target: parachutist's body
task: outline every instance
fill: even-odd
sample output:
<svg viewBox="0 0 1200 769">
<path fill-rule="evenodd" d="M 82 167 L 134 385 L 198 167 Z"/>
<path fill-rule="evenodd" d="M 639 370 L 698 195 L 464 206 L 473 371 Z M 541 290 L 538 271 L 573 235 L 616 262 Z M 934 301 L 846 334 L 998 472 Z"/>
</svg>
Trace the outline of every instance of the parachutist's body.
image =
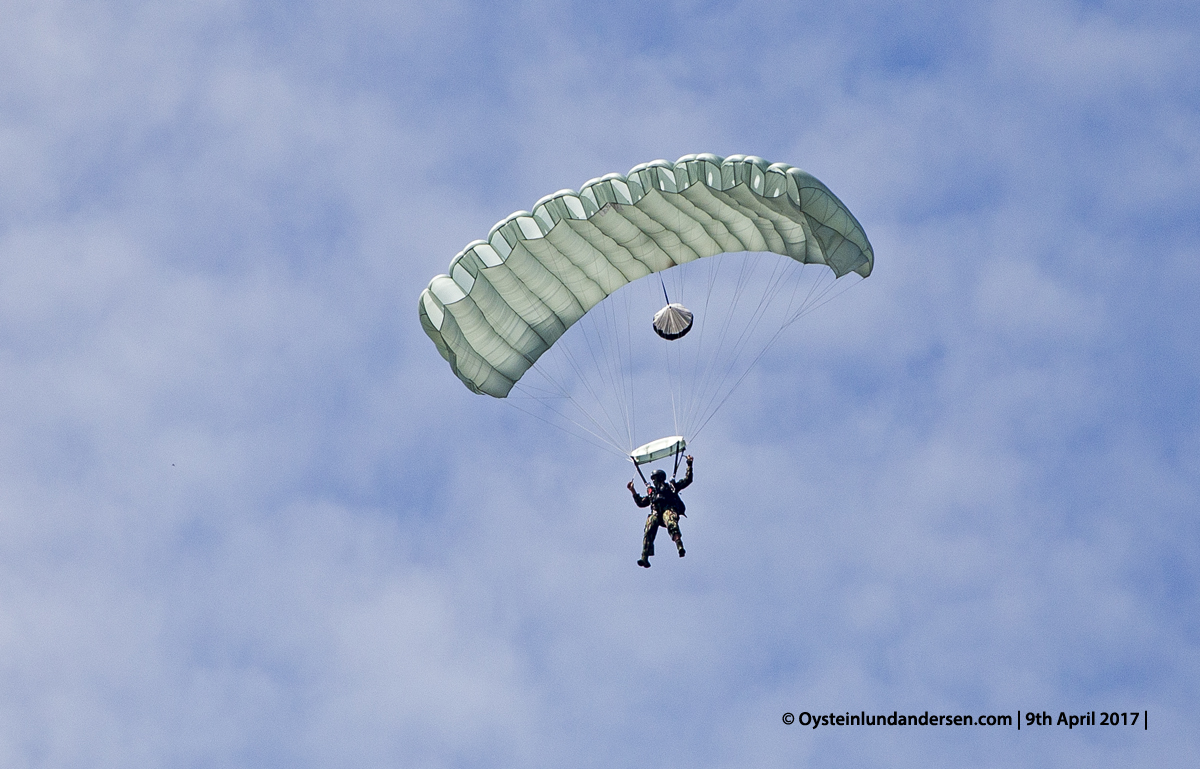
<svg viewBox="0 0 1200 769">
<path fill-rule="evenodd" d="M 684 479 L 667 482 L 665 472 L 660 469 L 655 471 L 651 477 L 653 483 L 647 487 L 647 493 L 645 497 L 636 492 L 632 480 L 627 486 L 633 496 L 635 503 L 640 507 L 650 507 L 651 511 L 645 525 L 641 558 L 637 562 L 641 567 L 650 568 L 649 557 L 654 555 L 654 542 L 659 526 L 665 526 L 671 538 L 676 544 L 680 558 L 684 556 L 685 552 L 678 524 L 679 516 L 685 516 L 685 507 L 678 493 L 691 484 L 693 477 L 693 456 L 686 456 L 687 469 Z"/>
</svg>

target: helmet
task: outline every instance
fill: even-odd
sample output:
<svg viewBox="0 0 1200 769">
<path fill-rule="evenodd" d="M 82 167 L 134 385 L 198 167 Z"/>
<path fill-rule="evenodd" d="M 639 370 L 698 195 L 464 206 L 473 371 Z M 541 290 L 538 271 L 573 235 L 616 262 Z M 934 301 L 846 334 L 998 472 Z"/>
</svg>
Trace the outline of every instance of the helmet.
<svg viewBox="0 0 1200 769">
<path fill-rule="evenodd" d="M 665 470 L 659 469 L 654 471 L 651 475 L 651 480 L 657 482 L 665 481 L 666 477 Z"/>
</svg>

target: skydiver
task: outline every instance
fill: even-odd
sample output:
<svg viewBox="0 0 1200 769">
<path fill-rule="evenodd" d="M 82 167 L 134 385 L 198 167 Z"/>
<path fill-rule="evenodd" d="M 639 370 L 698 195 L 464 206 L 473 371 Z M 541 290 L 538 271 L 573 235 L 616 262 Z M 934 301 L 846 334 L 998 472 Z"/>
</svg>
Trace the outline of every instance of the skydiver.
<svg viewBox="0 0 1200 769">
<path fill-rule="evenodd" d="M 678 493 L 691 484 L 693 477 L 693 457 L 689 454 L 686 458 L 687 470 L 685 476 L 682 480 L 666 482 L 666 472 L 661 469 L 655 470 L 651 476 L 652 484 L 647 486 L 646 496 L 642 496 L 635 490 L 633 480 L 626 485 L 638 507 L 650 507 L 651 511 L 647 518 L 644 531 L 642 554 L 637 564 L 645 569 L 650 567 L 649 557 L 654 555 L 654 542 L 659 526 L 665 526 L 671 538 L 676 544 L 679 556 L 684 557 L 685 551 L 678 525 L 679 516 L 685 516 L 685 506 Z"/>
</svg>

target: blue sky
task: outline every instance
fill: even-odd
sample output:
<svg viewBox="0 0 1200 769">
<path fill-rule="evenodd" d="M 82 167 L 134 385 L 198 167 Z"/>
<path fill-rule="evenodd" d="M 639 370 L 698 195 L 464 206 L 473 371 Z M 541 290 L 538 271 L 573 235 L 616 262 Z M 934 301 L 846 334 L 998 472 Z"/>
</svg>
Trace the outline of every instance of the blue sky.
<svg viewBox="0 0 1200 769">
<path fill-rule="evenodd" d="M 12 2 L 0 14 L 0 607 L 0 765 L 36 767 L 915 766 L 1150 766 L 1195 764 L 1200 683 L 1200 443 L 1197 237 L 1200 229 L 1200 22 L 1193 3 L 659 3 L 412 4 Z M 754 154 L 807 169 L 834 189 L 864 224 L 877 253 L 873 276 L 800 324 L 706 430 L 683 529 L 689 557 L 635 567 L 643 519 L 623 488 L 629 469 L 608 455 L 460 386 L 416 323 L 416 294 L 467 243 L 545 194 L 644 161 L 694 152 Z M 1150 710 L 1150 729 L 806 729 L 781 724 L 784 711 L 991 713 Z"/>
</svg>

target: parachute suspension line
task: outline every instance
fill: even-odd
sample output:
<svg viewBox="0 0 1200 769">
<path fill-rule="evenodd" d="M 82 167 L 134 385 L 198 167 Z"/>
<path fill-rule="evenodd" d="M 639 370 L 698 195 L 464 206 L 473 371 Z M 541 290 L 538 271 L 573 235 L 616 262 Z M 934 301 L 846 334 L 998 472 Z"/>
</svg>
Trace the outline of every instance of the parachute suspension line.
<svg viewBox="0 0 1200 769">
<path fill-rule="evenodd" d="M 750 371 L 765 354 L 770 347 L 782 332 L 784 328 L 780 328 L 772 337 L 767 346 L 763 348 L 724 396 L 704 419 L 692 434 L 693 438 L 701 432 L 737 389 L 745 378 L 747 377 Z"/>
<path fill-rule="evenodd" d="M 623 291 L 619 300 L 623 303 L 623 311 L 619 313 L 616 306 L 617 298 L 613 296 L 609 302 L 609 310 L 613 319 L 613 336 L 618 340 L 614 365 L 614 374 L 621 384 L 619 399 L 626 421 L 628 450 L 633 450 L 636 431 L 636 400 L 634 396 L 635 373 L 632 366 L 633 354 L 630 295 L 630 291 Z M 625 335 L 622 339 L 622 329 Z"/>
<path fill-rule="evenodd" d="M 570 364 L 576 373 L 577 378 L 588 392 L 601 411 L 609 426 L 613 431 L 620 433 L 619 429 L 614 421 L 610 410 L 605 407 L 605 400 L 593 387 L 590 377 L 584 376 L 583 367 L 576 361 L 569 345 L 563 347 L 564 356 Z M 580 331 L 586 343 L 588 351 L 597 370 L 603 376 L 604 372 L 593 349 L 592 341 L 588 333 L 591 324 L 586 324 L 581 327 Z M 613 439 L 614 445 L 620 445 L 620 440 Z M 609 431 L 605 430 L 606 434 L 613 436 Z"/>
<path fill-rule="evenodd" d="M 695 399 L 697 383 L 701 375 L 701 363 L 706 342 L 705 331 L 713 294 L 722 261 L 721 257 L 713 257 L 702 261 L 703 268 L 707 274 L 705 298 L 700 320 L 700 325 L 695 338 L 695 345 L 696 353 L 693 358 L 691 382 L 686 407 L 687 412 L 691 413 Z"/>
<path fill-rule="evenodd" d="M 748 350 L 746 344 L 750 339 L 757 338 L 756 333 L 766 316 L 767 312 L 782 289 L 784 276 L 788 273 L 787 267 L 782 260 L 776 260 L 767 274 L 767 287 L 765 292 L 759 296 L 759 301 L 750 313 L 749 318 L 734 342 L 728 364 L 720 374 L 714 385 L 711 380 L 707 382 L 701 410 L 697 415 L 697 419 L 703 419 L 706 423 L 709 410 L 715 410 L 713 404 L 719 401 L 722 405 L 728 396 L 722 397 L 726 384 L 732 375 L 741 368 L 745 359 L 744 354 L 755 354 L 753 349 Z M 736 313 L 745 288 L 743 284 L 735 302 L 735 309 L 731 316 Z M 751 363 L 737 380 L 733 389 L 742 381 L 754 364 Z M 761 353 L 754 358 L 755 362 L 761 357 Z M 750 263 L 747 259 L 743 265 Z"/>
<path fill-rule="evenodd" d="M 611 383 L 611 390 L 616 400 L 626 434 L 626 440 L 632 450 L 632 429 L 629 411 L 629 402 L 626 398 L 626 385 L 629 378 L 627 371 L 622 364 L 620 329 L 614 302 L 602 300 L 604 318 L 608 325 L 607 335 L 599 340 L 609 339 L 613 340 L 612 351 L 603 346 L 604 360 L 608 367 L 609 379 Z"/>
<path fill-rule="evenodd" d="M 556 393 L 519 382 L 513 390 L 532 400 L 537 401 L 564 421 L 573 425 L 586 435 L 581 434 L 530 410 L 520 405 L 520 399 L 511 395 L 504 400 L 511 406 L 567 433 L 621 456 L 627 455 L 620 444 L 601 424 L 597 422 L 585 408 L 568 393 L 564 391 Z M 567 412 L 553 404 L 554 400 L 560 401 L 565 400 L 575 407 L 576 411 L 592 424 L 591 429 Z M 591 436 L 597 440 L 590 440 L 585 436 Z"/>
<path fill-rule="evenodd" d="M 679 434 L 683 406 L 684 388 L 682 376 L 683 354 L 684 346 L 675 343 L 679 340 L 663 340 L 663 350 L 662 355 L 666 369 L 666 385 L 671 400 L 673 427 L 675 433 Z M 657 273 L 664 299 L 667 305 L 671 304 L 664 277 L 664 272 L 670 272 L 674 278 L 678 298 L 682 299 L 683 285 L 683 271 L 677 262 L 675 269 L 668 268 Z"/>
<path fill-rule="evenodd" d="M 605 412 L 608 420 L 614 427 L 614 431 L 619 433 L 622 420 L 619 414 L 612 411 L 608 399 L 614 387 L 611 368 L 605 348 L 604 340 L 608 338 L 603 327 L 607 317 L 606 308 L 599 308 L 593 323 L 584 327 L 587 350 L 598 375 L 596 387 L 597 392 L 604 400 L 600 405 Z"/>
<path fill-rule="evenodd" d="M 800 268 L 800 273 L 802 273 L 797 279 L 788 300 L 787 308 L 781 326 L 785 327 L 791 324 L 797 316 L 794 313 L 796 298 L 803 279 L 803 275 L 806 265 L 802 264 Z M 810 286 L 805 299 L 801 302 L 800 310 L 810 301 L 816 288 L 816 284 L 820 282 L 820 277 L 818 280 L 813 282 Z"/>
<path fill-rule="evenodd" d="M 666 366 L 667 382 L 667 388 L 670 396 L 671 402 L 673 424 L 675 435 L 679 435 L 679 419 L 678 400 L 676 394 L 676 378 L 671 361 L 673 343 L 664 339 L 660 342 L 664 346 L 663 353 L 663 358 Z"/>
<path fill-rule="evenodd" d="M 756 254 L 728 254 L 676 264 L 678 268 L 659 271 L 660 291 L 647 281 L 644 289 L 618 290 L 581 318 L 572 344 L 553 346 L 530 373 L 541 374 L 549 387 L 537 387 L 535 377 L 527 377 L 514 387 L 514 393 L 540 402 L 547 415 L 536 414 L 510 398 L 513 407 L 608 451 L 627 457 L 638 436 L 636 375 L 654 375 L 645 365 L 660 356 L 667 394 L 656 384 L 652 397 L 670 399 L 674 434 L 698 437 L 782 334 L 782 330 L 851 287 L 852 281 L 837 282 L 825 264 L 795 264 L 788 257 L 758 259 Z M 656 304 L 658 294 L 669 300 L 671 290 L 680 298 L 688 283 L 707 278 L 702 301 L 699 292 L 692 300 L 703 304 L 700 321 L 689 339 L 671 342 L 660 338 L 661 355 L 645 357 L 641 302 Z M 714 329 L 707 329 L 708 316 L 714 312 L 725 317 L 714 317 Z M 682 454 L 673 457 L 676 477 Z M 722 265 L 726 259 L 742 259 L 740 264 Z M 672 287 L 665 286 L 667 276 L 673 279 Z"/>
<path fill-rule="evenodd" d="M 566 388 L 552 377 L 544 377 L 548 383 L 556 388 L 558 397 L 556 399 L 553 392 L 540 396 L 536 393 L 537 388 L 533 388 L 520 382 L 513 388 L 533 399 L 537 400 L 560 417 L 599 439 L 619 452 L 621 448 L 620 442 L 593 416 L 591 412 L 576 400 Z M 552 404 L 551 400 L 568 401 L 582 417 L 592 424 L 594 429 L 588 428 L 568 413 Z M 523 411 L 511 396 L 504 400 L 511 401 L 513 406 Z"/>
<path fill-rule="evenodd" d="M 700 394 L 704 391 L 706 382 L 711 372 L 711 355 L 701 348 L 697 353 L 695 360 L 694 372 L 690 385 L 688 396 L 688 412 L 692 412 Z M 708 290 L 705 303 L 705 316 L 709 315 L 713 294 L 719 276 L 722 260 L 719 256 L 714 261 L 714 267 L 709 270 L 709 279 Z M 721 341 L 727 331 L 728 325 L 731 320 L 732 313 L 727 312 L 716 330 L 716 336 L 715 349 L 720 349 L 722 345 Z M 711 342 L 711 337 L 705 337 L 702 333 L 700 342 Z"/>
<path fill-rule="evenodd" d="M 689 340 L 682 340 L 675 348 L 676 377 L 678 386 L 678 394 L 680 418 L 675 430 L 676 434 L 682 435 L 687 427 L 690 397 L 689 387 L 691 382 L 686 376 L 688 357 L 695 357 L 694 350 L 698 349 L 696 343 Z M 687 292 L 692 263 L 685 262 L 681 264 L 679 268 L 672 271 L 676 283 L 675 288 L 678 303 L 687 304 L 691 299 Z M 695 320 L 695 313 L 693 313 L 693 327 Z"/>
<path fill-rule="evenodd" d="M 802 281 L 805 271 L 803 263 L 797 268 L 781 260 L 776 262 L 769 279 L 768 289 L 744 334 L 743 338 L 758 338 L 757 333 L 765 317 L 769 306 L 775 304 L 777 298 L 785 286 L 785 279 L 790 275 L 794 278 L 793 295 Z M 745 351 L 754 356 L 752 361 L 747 365 L 741 358 L 743 370 L 730 388 L 725 389 L 730 375 L 735 372 L 732 366 L 726 373 L 719 388 L 713 393 L 713 399 L 705 406 L 708 413 L 705 422 L 718 410 L 754 367 L 785 325 L 784 320 L 779 318 L 776 322 L 775 332 L 758 350 L 750 349 Z M 722 392 L 726 392 L 719 402 L 714 399 Z"/>
<path fill-rule="evenodd" d="M 818 291 L 823 293 L 829 289 L 823 285 L 825 277 L 828 273 L 824 270 L 819 270 L 817 279 L 808 283 L 808 288 L 804 297 L 799 306 L 796 305 L 796 297 L 803 282 L 803 276 L 795 281 L 781 325 L 788 326 L 805 313 L 810 306 L 815 296 L 819 296 Z M 800 271 L 802 273 L 809 269 L 809 264 L 801 264 Z"/>
<path fill-rule="evenodd" d="M 785 326 L 789 326 L 808 314 L 840 296 L 855 287 L 862 282 L 861 278 L 852 282 L 848 282 L 833 294 L 829 295 L 837 285 L 837 280 L 831 282 L 815 295 L 812 301 L 806 300 L 793 316 L 785 322 Z"/>
<path fill-rule="evenodd" d="M 595 372 L 594 376 L 583 375 L 583 365 L 576 362 L 570 344 L 562 348 L 577 371 L 577 378 L 591 394 L 594 402 L 613 432 L 619 435 L 624 427 L 624 440 L 614 438 L 615 444 L 628 446 L 630 430 L 625 400 L 622 396 L 623 387 L 618 387 L 619 376 L 616 372 L 618 365 L 613 360 L 613 352 L 605 340 L 617 341 L 616 335 L 610 332 L 617 326 L 610 306 L 604 306 L 591 316 L 585 316 L 580 325 L 580 332 Z M 606 323 L 610 328 L 602 328 Z"/>
<path fill-rule="evenodd" d="M 678 470 L 679 464 L 679 460 L 681 453 L 681 449 L 677 447 L 674 457 L 674 464 L 672 476 L 672 481 L 676 481 Z"/>
<path fill-rule="evenodd" d="M 564 414 L 556 411 L 559 416 L 575 425 L 587 435 L 583 435 L 574 432 L 551 420 L 547 419 L 543 416 L 521 406 L 510 397 L 504 400 L 515 409 L 546 423 L 574 437 L 579 438 L 594 446 L 627 458 L 628 454 L 622 451 L 608 439 L 592 431 Z M 592 440 L 586 436 L 591 436 L 598 440 Z"/>
<path fill-rule="evenodd" d="M 789 258 L 755 259 L 730 254 L 703 261 L 699 277 L 707 276 L 702 316 L 691 340 L 680 345 L 679 355 L 672 359 L 672 377 L 679 381 L 681 399 L 677 403 L 678 422 L 677 433 L 693 437 L 724 404 L 775 340 L 777 332 L 833 297 L 825 297 L 832 279 L 824 274 L 828 266 L 795 264 Z M 741 258 L 734 281 L 723 284 L 733 295 L 719 302 L 728 309 L 711 334 L 706 327 L 720 284 L 720 274 L 726 269 L 722 262 L 732 258 Z M 810 283 L 806 278 L 816 268 L 825 282 Z M 677 272 L 680 285 L 691 277 L 686 268 Z M 683 358 L 689 341 L 695 354 L 689 362 Z M 759 343 L 764 325 L 770 337 L 764 346 Z M 685 370 L 691 370 L 691 378 L 682 376 Z"/>
<path fill-rule="evenodd" d="M 671 403 L 672 431 L 678 435 L 683 406 L 682 402 L 684 374 L 682 353 L 688 349 L 688 340 L 679 339 L 669 340 L 664 338 L 658 344 L 658 355 L 662 360 L 661 365 L 663 369 L 662 382 L 668 392 Z M 676 303 L 680 300 L 677 281 L 671 286 L 671 291 L 676 294 Z"/>
<path fill-rule="evenodd" d="M 585 366 L 577 359 L 571 344 L 555 347 L 543 360 L 548 364 L 557 363 L 556 354 L 574 371 L 576 379 L 587 392 L 596 408 L 588 408 L 577 399 L 560 380 L 567 379 L 561 374 L 554 376 L 553 365 L 542 365 L 538 369 L 558 390 L 562 398 L 568 400 L 582 416 L 604 435 L 607 443 L 626 452 L 632 448 L 633 425 L 629 410 L 632 406 L 631 389 L 624 386 L 632 381 L 631 377 L 622 377 L 618 372 L 622 371 L 620 349 L 612 350 L 602 342 L 605 338 L 615 340 L 619 345 L 620 336 L 614 308 L 607 305 L 581 319 L 576 335 L 582 335 L 595 369 L 595 377 L 584 373 Z M 547 402 L 547 407 L 582 429 L 588 429 Z M 624 441 L 616 436 L 622 431 L 617 425 L 617 416 L 614 412 L 613 398 L 624 427 Z M 595 328 L 606 320 L 609 330 Z M 605 418 L 606 424 L 599 422 L 600 417 Z"/>
<path fill-rule="evenodd" d="M 633 450 L 636 431 L 636 404 L 635 391 L 636 373 L 633 367 L 632 316 L 632 309 L 630 305 L 630 292 L 626 291 L 622 296 L 625 308 L 622 314 L 625 320 L 625 360 L 621 362 L 620 370 L 625 372 L 625 393 L 627 394 L 629 434 L 629 451 Z"/>
<path fill-rule="evenodd" d="M 607 371 L 607 381 L 611 395 L 615 398 L 621 421 L 624 425 L 627 446 L 631 449 L 633 432 L 629 388 L 630 378 L 624 365 L 621 325 L 615 305 L 617 300 L 614 298 L 601 300 L 602 307 L 597 308 L 600 315 L 607 324 L 607 331 L 598 341 Z M 604 339 L 612 340 L 611 349 L 603 344 Z"/>
<path fill-rule="evenodd" d="M 678 427 L 678 406 L 676 394 L 676 379 L 671 362 L 672 342 L 660 337 L 658 344 L 661 351 L 657 357 L 661 359 L 662 371 L 660 375 L 660 381 L 665 385 L 665 389 L 671 401 L 672 424 L 677 433 Z M 661 271 L 656 274 L 659 279 L 661 289 L 665 299 L 667 294 Z M 647 286 L 647 298 L 654 293 L 651 287 Z"/>
<path fill-rule="evenodd" d="M 584 381 L 584 385 L 588 388 L 587 381 L 581 375 L 581 369 L 565 346 L 553 350 L 541 359 L 542 365 L 534 370 L 552 390 L 548 390 L 534 386 L 527 377 L 517 382 L 514 390 L 539 403 L 562 419 L 602 442 L 605 449 L 621 454 L 621 442 L 593 415 L 594 410 L 584 407 L 564 384 L 565 378 L 560 370 L 562 361 L 555 355 L 561 355 L 576 373 L 576 377 Z M 583 437 L 559 424 L 520 406 L 511 394 L 505 400 L 515 408 L 577 437 Z M 572 406 L 583 419 L 592 424 L 590 428 L 554 402 L 564 403 Z"/>
<path fill-rule="evenodd" d="M 613 303 L 601 300 L 598 315 L 608 328 L 598 331 L 596 342 L 598 365 L 603 364 L 602 376 L 606 375 L 605 383 L 611 396 L 615 398 L 617 414 L 612 417 L 615 422 L 618 417 L 625 429 L 627 441 L 631 443 L 631 430 L 627 402 L 625 398 L 625 378 L 621 374 L 621 363 L 619 327 L 614 310 Z M 604 342 L 611 339 L 611 347 Z"/>
<path fill-rule="evenodd" d="M 742 255 L 740 269 L 733 285 L 734 289 L 732 300 L 716 341 L 713 355 L 705 355 L 705 359 L 709 361 L 694 390 L 694 401 L 697 406 L 707 400 L 707 394 L 714 381 L 717 372 L 716 363 L 721 358 L 720 351 L 727 349 L 726 342 L 735 317 L 739 314 L 740 304 L 754 263 Z M 735 365 L 740 351 L 735 346 L 729 359 L 729 365 Z"/>
<path fill-rule="evenodd" d="M 624 308 L 624 312 L 619 312 L 616 306 L 617 298 L 611 294 L 602 302 L 610 320 L 610 338 L 615 340 L 615 355 L 609 358 L 613 382 L 620 386 L 615 391 L 617 402 L 624 419 L 626 431 L 627 449 L 633 450 L 636 431 L 635 373 L 633 367 L 633 351 L 630 291 L 622 291 L 618 289 L 612 293 L 620 293 Z M 624 336 L 622 337 L 622 325 L 624 325 Z M 594 262 L 598 262 L 598 257 L 594 257 Z"/>
<path fill-rule="evenodd" d="M 722 356 L 720 352 L 727 349 L 726 344 L 735 316 L 739 314 L 738 310 L 753 272 L 753 261 L 742 256 L 741 266 L 733 286 L 733 295 L 729 310 L 723 318 L 712 355 L 704 354 L 704 358 L 711 361 L 719 360 Z M 699 406 L 712 400 L 709 392 L 719 375 L 715 362 L 709 362 L 705 367 L 697 381 L 693 383 L 692 402 Z M 730 368 L 735 367 L 741 350 L 733 350 L 728 363 Z M 689 409 L 694 412 L 695 407 Z"/>
<path fill-rule="evenodd" d="M 550 402 L 549 393 L 539 398 L 537 388 L 521 387 L 517 389 L 542 402 L 544 406 L 566 420 L 617 449 L 632 447 L 632 431 L 626 419 L 624 442 L 617 437 L 622 432 L 613 418 L 611 406 L 593 386 L 594 377 L 585 375 L 584 368 L 572 352 L 571 345 L 553 346 L 548 355 L 543 356 L 535 370 L 557 393 L 560 399 L 569 402 L 580 415 L 596 429 L 590 429 Z M 582 336 L 602 381 L 604 372 L 594 348 L 597 343 L 603 348 L 602 335 L 593 343 L 592 336 L 599 333 L 594 327 L 604 312 L 603 308 L 600 313 L 588 314 L 581 318 L 576 334 Z M 589 408 L 579 401 L 564 383 L 568 379 L 561 370 L 560 363 L 566 363 L 575 374 L 575 380 L 581 384 L 597 408 Z M 624 412 L 626 400 L 613 391 L 617 395 L 618 409 Z M 600 417 L 606 421 L 607 425 L 601 422 Z"/>
<path fill-rule="evenodd" d="M 671 401 L 673 430 L 676 435 L 681 433 L 681 417 L 686 415 L 684 367 L 684 356 L 691 344 L 691 340 L 674 340 L 669 342 L 664 339 L 663 355 L 666 367 L 666 379 Z M 673 285 L 680 303 L 685 299 L 683 282 L 690 260 L 683 259 L 683 255 L 691 249 L 681 243 L 678 252 L 671 254 L 673 266 L 658 272 L 660 282 L 667 305 L 671 304 L 665 284 L 664 273 L 668 273 L 674 281 Z M 673 204 L 676 232 L 683 228 L 683 212 Z"/>
<path fill-rule="evenodd" d="M 861 280 L 848 283 L 832 296 L 827 296 L 837 284 L 837 278 L 826 281 L 826 274 L 821 270 L 821 276 L 813 283 L 800 307 L 792 315 L 792 303 L 789 301 L 788 316 L 767 342 L 751 363 L 712 411 L 702 422 L 693 434 L 693 438 L 698 435 L 721 408 L 750 372 L 789 326 L 810 312 L 830 301 L 861 282 Z M 800 286 L 798 282 L 793 291 L 792 302 Z M 802 264 L 802 269 L 808 266 Z"/>
<path fill-rule="evenodd" d="M 561 351 L 576 373 L 576 380 L 583 385 L 591 396 L 597 410 L 601 412 L 612 432 L 606 431 L 618 446 L 624 444 L 627 450 L 632 449 L 634 432 L 632 386 L 632 377 L 625 365 L 620 324 L 615 306 L 616 298 L 606 302 L 607 297 L 599 302 L 594 312 L 585 313 L 580 320 L 577 334 L 582 336 L 596 373 L 595 377 L 583 375 L 583 366 L 573 357 L 570 345 L 553 348 Z M 600 250 L 590 252 L 592 274 L 599 272 Z M 594 423 L 590 411 L 573 400 L 574 405 Z M 612 435 L 623 431 L 625 440 L 621 442 Z M 626 307 L 628 311 L 628 296 L 625 296 Z M 596 386 L 592 387 L 592 379 L 596 379 Z M 627 332 L 624 340 L 630 340 Z"/>
<path fill-rule="evenodd" d="M 699 434 L 720 409 L 748 375 L 749 373 L 770 348 L 787 327 L 786 324 L 778 329 L 772 336 L 767 343 L 716 406 L 704 420 L 693 434 L 693 437 Z"/>
<path fill-rule="evenodd" d="M 689 408 L 691 380 L 686 377 L 690 357 L 695 357 L 696 344 L 690 340 L 681 340 L 676 345 L 674 350 L 676 371 L 677 388 L 677 396 L 679 404 L 679 419 L 674 433 L 682 436 L 687 427 Z M 675 292 L 679 303 L 685 303 L 692 299 L 686 294 L 688 279 L 691 270 L 688 263 L 684 263 L 677 269 L 673 271 L 676 283 Z M 695 313 L 693 312 L 693 328 L 695 324 Z"/>
<path fill-rule="evenodd" d="M 688 262 L 680 262 L 675 265 L 682 269 L 669 269 L 668 274 L 673 280 L 674 285 L 672 290 L 676 293 L 678 303 L 685 304 L 687 303 L 688 298 L 685 292 L 688 272 L 684 267 Z"/>
<path fill-rule="evenodd" d="M 625 421 L 627 450 L 633 450 L 636 430 L 634 387 L 635 375 L 632 365 L 633 359 L 630 317 L 632 313 L 629 292 L 625 291 L 620 298 L 613 297 L 605 302 L 612 324 L 611 328 L 612 336 L 616 341 L 615 354 L 611 360 L 613 377 L 618 386 L 617 399 Z M 619 300 L 622 304 L 623 310 L 616 305 Z"/>
</svg>

